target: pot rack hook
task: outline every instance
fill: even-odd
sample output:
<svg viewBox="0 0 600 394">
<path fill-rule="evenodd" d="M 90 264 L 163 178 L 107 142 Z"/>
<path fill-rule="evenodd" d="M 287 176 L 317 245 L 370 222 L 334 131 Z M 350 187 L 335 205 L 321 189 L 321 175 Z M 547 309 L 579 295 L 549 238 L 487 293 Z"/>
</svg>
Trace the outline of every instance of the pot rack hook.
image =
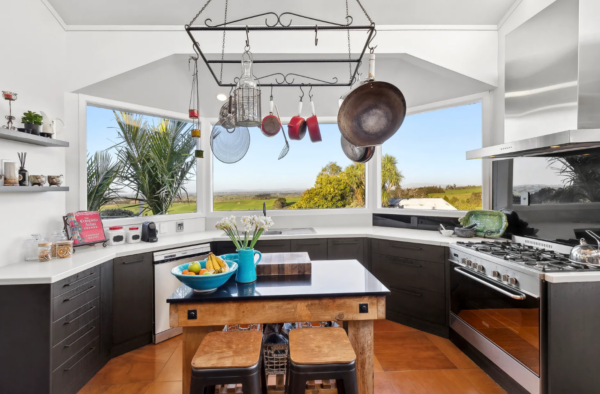
<svg viewBox="0 0 600 394">
<path fill-rule="evenodd" d="M 319 45 L 318 44 L 318 25 L 315 25 L 315 46 Z"/>
<path fill-rule="evenodd" d="M 299 87 L 302 93 L 302 95 L 300 96 L 300 100 L 302 103 L 303 99 L 303 98 L 305 94 L 303 90 L 302 86 Z"/>
<path fill-rule="evenodd" d="M 273 85 L 271 85 L 270 100 L 273 100 Z"/>
<path fill-rule="evenodd" d="M 247 52 L 250 48 L 249 39 L 249 29 L 247 24 L 246 27 L 246 44 L 245 48 Z"/>
<path fill-rule="evenodd" d="M 375 28 L 373 31 L 374 33 L 368 42 L 367 45 L 372 55 L 377 47 L 377 45 L 373 47 L 371 45 L 372 42 L 375 38 L 377 34 L 377 30 Z"/>
<path fill-rule="evenodd" d="M 309 93 L 309 95 L 310 100 L 311 102 L 313 97 L 312 92 L 313 86 L 311 83 Z"/>
</svg>

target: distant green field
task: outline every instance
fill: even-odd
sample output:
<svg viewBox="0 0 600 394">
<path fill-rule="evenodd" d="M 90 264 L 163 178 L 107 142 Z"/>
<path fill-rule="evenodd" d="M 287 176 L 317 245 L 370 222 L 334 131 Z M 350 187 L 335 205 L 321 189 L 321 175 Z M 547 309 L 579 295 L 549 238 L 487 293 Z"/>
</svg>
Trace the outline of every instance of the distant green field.
<svg viewBox="0 0 600 394">
<path fill-rule="evenodd" d="M 473 188 L 456 190 L 448 190 L 444 193 L 432 193 L 428 195 L 431 198 L 442 198 L 447 195 L 448 195 L 450 199 L 450 196 L 455 196 L 460 199 L 464 197 L 460 195 L 470 196 L 471 193 L 475 193 L 482 192 L 482 187 L 477 187 Z"/>
<path fill-rule="evenodd" d="M 185 203 L 181 202 L 172 204 L 167 214 L 196 213 L 196 202 L 189 203 Z M 139 206 L 133 206 L 129 204 L 116 204 L 110 205 L 103 206 L 101 210 L 110 209 L 125 209 L 133 212 L 137 214 L 139 211 Z M 148 216 L 152 215 L 152 211 L 146 211 L 143 216 Z"/>
<path fill-rule="evenodd" d="M 273 204 L 277 199 L 262 200 L 254 199 L 245 199 L 243 200 L 234 200 L 228 201 L 214 202 L 214 211 L 224 211 L 247 210 L 262 210 L 263 206 L 263 202 L 266 202 L 267 209 L 273 209 Z M 300 200 L 300 196 L 295 196 L 293 197 L 286 197 L 287 207 L 292 205 Z"/>
</svg>

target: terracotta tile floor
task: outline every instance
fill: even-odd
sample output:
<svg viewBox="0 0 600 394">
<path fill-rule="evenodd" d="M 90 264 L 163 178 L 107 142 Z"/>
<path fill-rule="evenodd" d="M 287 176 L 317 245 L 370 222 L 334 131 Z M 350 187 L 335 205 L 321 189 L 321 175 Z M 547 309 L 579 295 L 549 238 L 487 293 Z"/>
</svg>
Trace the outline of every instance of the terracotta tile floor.
<svg viewBox="0 0 600 394">
<path fill-rule="evenodd" d="M 448 340 L 388 321 L 375 321 L 375 394 L 495 394 L 506 393 L 498 385 Z M 181 382 L 181 357 L 182 345 L 180 336 L 157 345 L 149 345 L 111 360 L 79 393 L 84 394 L 180 394 L 182 389 Z"/>
</svg>

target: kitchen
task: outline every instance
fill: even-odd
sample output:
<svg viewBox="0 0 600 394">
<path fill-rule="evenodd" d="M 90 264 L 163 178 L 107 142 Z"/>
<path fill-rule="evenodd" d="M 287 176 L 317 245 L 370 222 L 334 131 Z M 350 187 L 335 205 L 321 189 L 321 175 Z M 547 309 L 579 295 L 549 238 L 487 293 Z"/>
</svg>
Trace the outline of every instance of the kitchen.
<svg viewBox="0 0 600 394">
<path fill-rule="evenodd" d="M 600 35 L 592 20 L 600 10 L 592 0 L 507 0 L 484 6 L 471 1 L 400 1 L 391 8 L 382 1 L 314 5 L 312 12 L 297 4 L 257 2 L 251 11 L 234 0 L 198 4 L 186 1 L 174 9 L 129 0 L 120 14 L 115 14 L 116 2 L 83 6 L 67 0 L 28 0 L 15 4 L 3 1 L 10 18 L 3 26 L 11 59 L 0 66 L 5 79 L 1 111 L 12 119 L 0 130 L 5 228 L 0 243 L 0 308 L 3 320 L 0 350 L 8 356 L 0 369 L 0 392 L 189 392 L 192 374 L 202 376 L 192 361 L 205 336 L 260 324 L 265 338 L 272 335 L 290 342 L 302 332 L 277 323 L 324 323 L 341 330 L 356 363 L 354 383 L 360 393 L 438 392 L 587 393 L 599 385 L 594 366 L 600 365 L 594 334 L 599 325 L 594 301 L 599 290 L 594 233 L 598 227 L 594 180 L 598 144 L 596 45 Z M 361 109 L 349 109 L 360 86 L 383 86 L 389 112 L 381 111 L 374 122 L 390 121 L 392 132 L 379 141 L 352 140 L 344 113 L 353 121 Z M 211 252 L 237 271 L 212 294 L 198 294 L 181 283 L 219 279 L 171 272 L 207 258 Z M 187 151 L 154 179 L 150 170 L 135 171 L 137 147 L 178 148 L 160 137 L 179 132 Z M 229 237 L 223 219 L 234 216 L 266 220 L 254 248 L 265 260 L 250 268 L 238 244 L 249 240 Z M 268 261 L 279 254 L 308 256 L 311 273 L 263 277 Z M 257 111 L 247 111 L 261 123 L 244 126 L 229 109 L 244 101 L 256 75 L 261 76 Z M 106 193 L 95 193 L 103 184 L 89 170 L 105 168 L 107 150 L 124 167 Z M 266 381 L 269 392 L 284 392 L 288 370 L 280 366 Z M 313 378 L 305 389 L 332 392 L 339 383 Z M 184 187 L 171 195 L 158 192 L 173 183 L 168 174 L 184 174 Z M 134 128 L 155 131 L 141 145 L 127 144 Z M 23 62 L 30 42 L 38 43 L 39 62 Z M 252 60 L 253 73 L 240 70 L 240 59 Z M 259 302 L 264 308 L 245 315 Z"/>
</svg>

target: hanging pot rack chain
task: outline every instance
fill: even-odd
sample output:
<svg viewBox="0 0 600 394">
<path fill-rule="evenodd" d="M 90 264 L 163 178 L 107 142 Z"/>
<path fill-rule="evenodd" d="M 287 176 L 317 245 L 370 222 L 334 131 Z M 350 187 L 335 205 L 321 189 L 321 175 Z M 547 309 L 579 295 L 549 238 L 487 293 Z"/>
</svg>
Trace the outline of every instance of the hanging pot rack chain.
<svg viewBox="0 0 600 394">
<path fill-rule="evenodd" d="M 189 24 L 184 27 L 193 43 L 194 50 L 204 62 L 218 85 L 224 87 L 235 87 L 237 83 L 222 83 L 223 64 L 239 64 L 239 60 L 228 60 L 224 59 L 225 36 L 227 31 L 246 31 L 246 46 L 249 46 L 249 32 L 254 31 L 314 31 L 316 46 L 318 30 L 331 30 L 346 30 L 348 39 L 348 59 L 320 58 L 275 59 L 271 60 L 254 60 L 254 64 L 293 64 L 316 63 L 348 63 L 350 76 L 348 83 L 339 83 L 337 77 L 330 78 L 332 82 L 295 73 L 275 73 L 258 78 L 259 80 L 275 76 L 281 76 L 283 80 L 275 79 L 275 83 L 260 83 L 263 87 L 334 86 L 350 86 L 355 82 L 362 59 L 367 49 L 374 50 L 370 45 L 376 33 L 375 24 L 370 17 L 359 0 L 356 0 L 365 15 L 369 21 L 371 25 L 352 25 L 354 19 L 349 14 L 348 1 L 346 0 L 346 24 L 336 23 L 288 12 L 278 14 L 270 12 L 255 15 L 228 22 L 227 17 L 228 0 L 225 0 L 225 16 L 224 23 L 212 26 L 208 23 L 213 21 L 208 17 L 205 21 L 205 26 L 193 26 L 193 24 L 211 2 L 213 0 L 208 0 L 207 2 Z M 222 31 L 223 35 L 222 51 L 220 60 L 208 60 L 202 51 L 198 42 L 192 32 L 199 32 Z M 350 30 L 367 31 L 368 36 L 359 56 L 352 59 L 350 43 Z M 269 24 L 268 18 L 265 18 L 265 26 L 232 26 L 232 24 L 258 18 L 264 16 L 273 16 L 277 19 L 273 24 Z M 285 16 L 293 16 L 317 22 L 323 24 L 309 25 L 292 25 L 292 18 L 287 24 L 281 19 Z M 219 79 L 210 64 L 219 64 L 221 69 Z M 295 83 L 296 77 L 315 82 Z"/>
</svg>

